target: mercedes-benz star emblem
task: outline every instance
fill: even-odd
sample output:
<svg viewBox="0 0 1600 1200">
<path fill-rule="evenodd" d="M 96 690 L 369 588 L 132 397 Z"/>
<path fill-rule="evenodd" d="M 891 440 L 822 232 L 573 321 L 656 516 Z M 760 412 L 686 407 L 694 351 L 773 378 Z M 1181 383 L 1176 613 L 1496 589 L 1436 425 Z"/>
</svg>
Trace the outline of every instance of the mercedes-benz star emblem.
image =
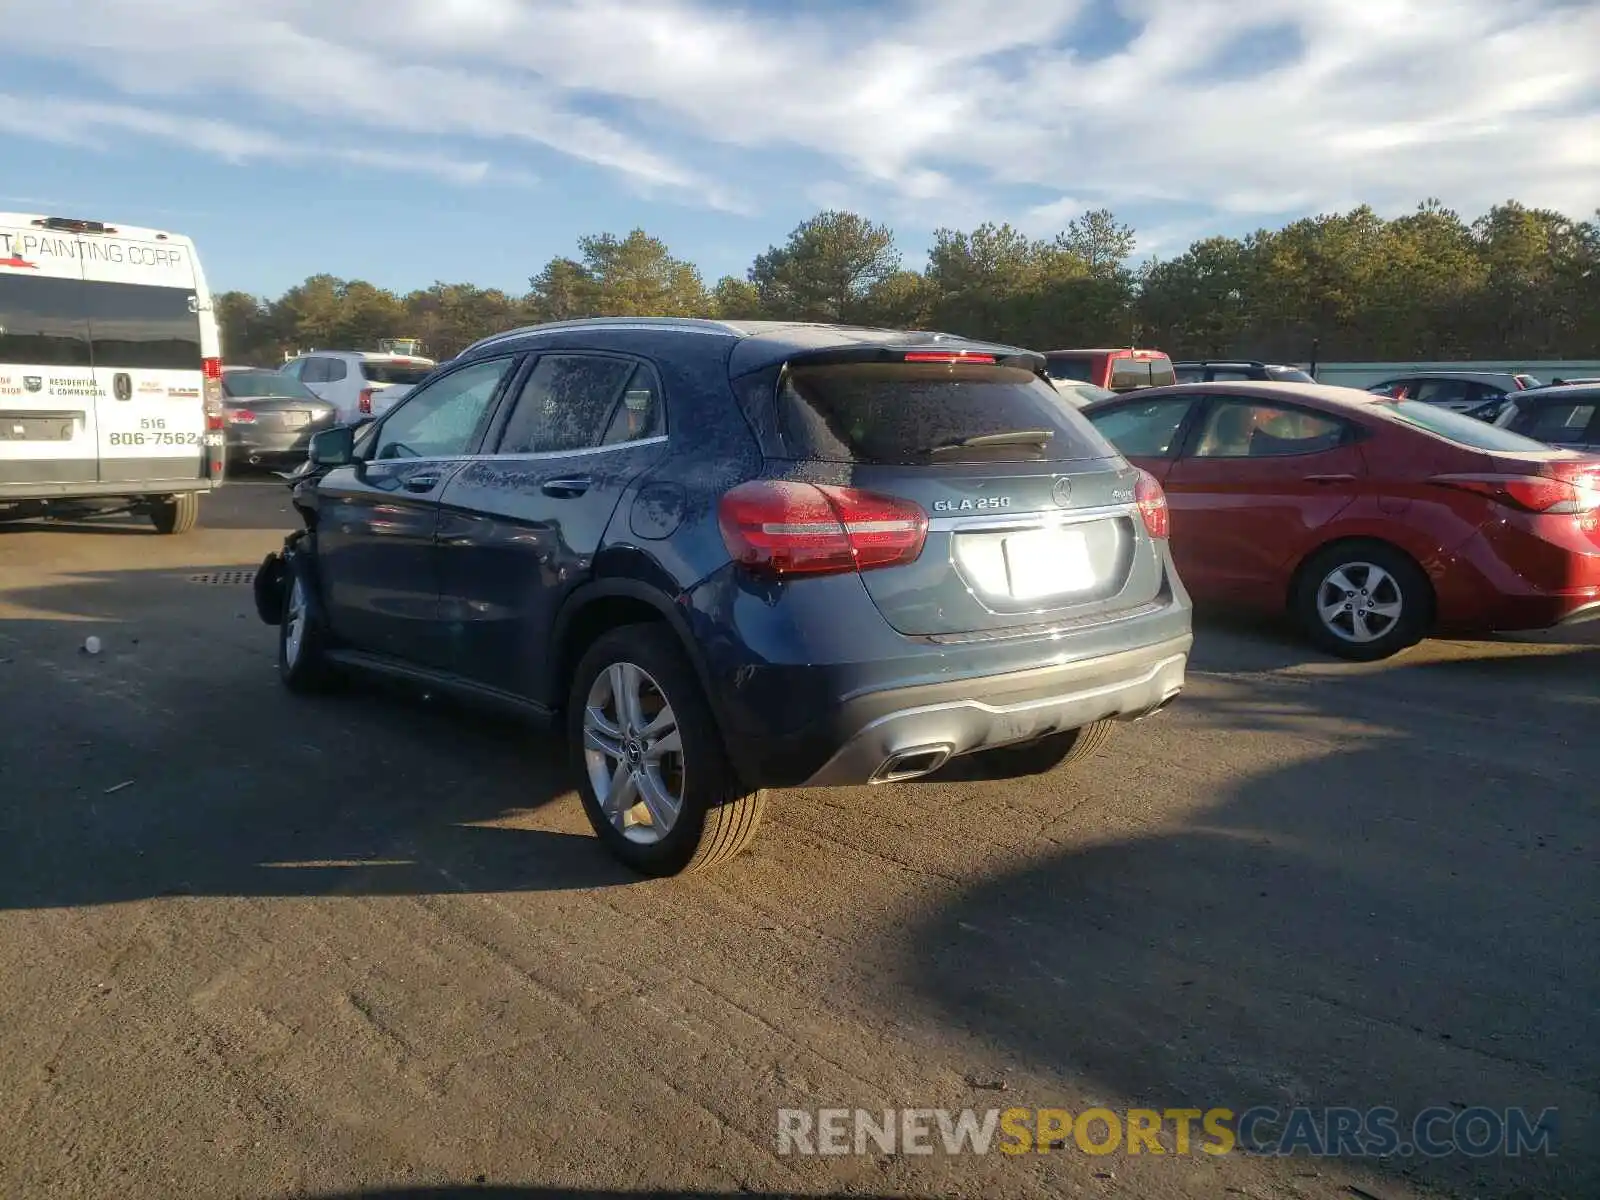
<svg viewBox="0 0 1600 1200">
<path fill-rule="evenodd" d="M 1066 506 L 1071 502 L 1072 483 L 1069 477 L 1058 477 L 1053 481 L 1051 493 L 1054 501 L 1058 506 Z"/>
</svg>

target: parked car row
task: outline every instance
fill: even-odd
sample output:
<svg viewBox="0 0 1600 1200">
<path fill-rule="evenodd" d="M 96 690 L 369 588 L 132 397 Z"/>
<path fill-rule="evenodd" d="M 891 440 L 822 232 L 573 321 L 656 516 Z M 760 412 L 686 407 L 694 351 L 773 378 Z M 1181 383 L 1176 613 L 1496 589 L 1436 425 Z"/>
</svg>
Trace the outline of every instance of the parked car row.
<svg viewBox="0 0 1600 1200">
<path fill-rule="evenodd" d="M 290 689 L 310 691 L 350 672 L 394 677 L 565 727 L 577 789 L 599 838 L 624 862 L 654 875 L 713 866 L 751 843 L 770 788 L 882 783 L 930 775 L 958 756 L 991 775 L 1020 776 L 1083 760 L 1121 723 L 1155 714 L 1181 693 L 1191 641 L 1190 600 L 1292 615 L 1313 643 L 1349 660 L 1379 660 L 1435 632 L 1478 634 L 1600 618 L 1600 460 L 1522 435 L 1592 430 L 1600 389 L 1522 389 L 1499 426 L 1420 400 L 1317 385 L 1261 362 L 1183 363 L 1211 381 L 1177 382 L 1178 369 L 1158 350 L 1035 352 L 944 335 L 780 323 L 621 318 L 554 323 L 487 338 L 426 375 L 407 396 L 358 428 L 300 397 L 239 395 L 259 425 L 281 405 L 317 414 L 292 497 L 302 525 L 257 573 L 257 609 L 279 632 L 279 672 Z M 236 391 L 286 389 L 249 372 L 228 373 Z"/>
</svg>

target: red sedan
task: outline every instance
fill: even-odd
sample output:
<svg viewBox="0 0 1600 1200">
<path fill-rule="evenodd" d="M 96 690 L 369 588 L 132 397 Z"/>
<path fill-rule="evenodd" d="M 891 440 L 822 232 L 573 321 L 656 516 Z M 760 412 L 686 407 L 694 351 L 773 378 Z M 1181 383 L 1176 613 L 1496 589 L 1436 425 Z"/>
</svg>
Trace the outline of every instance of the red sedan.
<svg viewBox="0 0 1600 1200">
<path fill-rule="evenodd" d="M 1319 646 L 1343 657 L 1368 661 L 1388 656 L 1433 633 L 1461 634 L 1534 629 L 1600 617 L 1600 459 L 1556 449 L 1436 406 L 1335 387 L 1274 383 L 1215 383 L 1152 389 L 1092 404 L 1082 411 L 1123 454 L 1163 484 L 1171 511 L 1171 547 L 1180 575 L 1196 600 L 1290 612 Z"/>
</svg>

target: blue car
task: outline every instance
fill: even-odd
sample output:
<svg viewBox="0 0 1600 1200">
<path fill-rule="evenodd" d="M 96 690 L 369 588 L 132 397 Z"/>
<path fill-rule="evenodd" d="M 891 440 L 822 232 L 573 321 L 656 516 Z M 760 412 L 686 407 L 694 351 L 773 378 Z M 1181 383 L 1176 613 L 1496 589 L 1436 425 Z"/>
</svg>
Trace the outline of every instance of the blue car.
<svg viewBox="0 0 1600 1200">
<path fill-rule="evenodd" d="M 508 332 L 474 344 L 369 427 L 320 433 L 292 493 L 304 524 L 258 572 L 256 598 L 263 619 L 279 628 L 279 672 L 290 689 L 313 689 L 351 671 L 384 674 L 565 725 L 576 785 L 598 837 L 627 865 L 654 876 L 710 867 L 746 849 L 757 831 L 768 789 L 885 783 L 927 775 L 966 755 L 968 768 L 1003 777 L 1039 773 L 1092 754 L 1117 722 L 1156 713 L 1180 693 L 1192 639 L 1190 601 L 1171 564 L 1166 501 L 1155 479 L 1128 464 L 1048 383 L 1040 354 L 941 334 L 779 323 L 619 318 L 564 322 Z"/>
</svg>

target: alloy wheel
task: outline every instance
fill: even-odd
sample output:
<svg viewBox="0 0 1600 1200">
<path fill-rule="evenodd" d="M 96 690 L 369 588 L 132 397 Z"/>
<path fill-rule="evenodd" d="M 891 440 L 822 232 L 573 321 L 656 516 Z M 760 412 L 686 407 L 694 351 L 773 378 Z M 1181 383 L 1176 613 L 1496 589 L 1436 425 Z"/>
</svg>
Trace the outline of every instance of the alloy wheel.
<svg viewBox="0 0 1600 1200">
<path fill-rule="evenodd" d="M 296 572 L 291 585 L 284 621 L 284 655 L 286 664 L 292 668 L 298 663 L 304 638 L 307 616 L 306 596 L 303 582 Z"/>
<path fill-rule="evenodd" d="M 656 844 L 671 832 L 683 808 L 685 777 L 681 734 L 671 704 L 653 676 L 633 663 L 615 662 L 598 674 L 590 688 L 583 716 L 583 746 L 587 773 L 602 811 L 622 836 L 642 845 Z"/>
<path fill-rule="evenodd" d="M 1373 642 L 1393 632 L 1397 627 L 1404 610 L 1404 595 L 1398 582 L 1387 570 L 1373 563 L 1357 561 L 1341 564 L 1326 575 L 1318 587 L 1316 605 L 1319 618 L 1329 631 L 1344 641 L 1360 644 Z"/>
</svg>

